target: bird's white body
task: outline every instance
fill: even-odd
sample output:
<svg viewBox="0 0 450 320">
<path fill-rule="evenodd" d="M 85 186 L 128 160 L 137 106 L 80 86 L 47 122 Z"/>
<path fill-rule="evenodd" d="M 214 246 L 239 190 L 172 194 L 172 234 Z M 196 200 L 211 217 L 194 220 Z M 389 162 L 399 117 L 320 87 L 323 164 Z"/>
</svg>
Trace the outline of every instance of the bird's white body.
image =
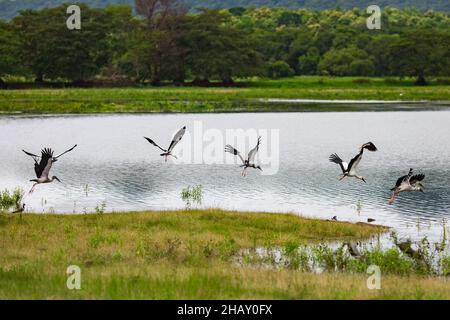
<svg viewBox="0 0 450 320">
<path fill-rule="evenodd" d="M 261 137 L 258 137 L 257 145 L 248 153 L 247 159 L 244 159 L 239 151 L 230 145 L 226 145 L 225 148 L 225 152 L 227 152 L 235 155 L 239 157 L 243 164 L 239 167 L 244 167 L 244 168 L 241 174 L 242 176 L 246 176 L 248 167 L 249 168 L 258 169 L 262 171 L 261 167 L 260 166 L 255 164 L 255 158 L 258 151 L 261 140 Z"/>
<path fill-rule="evenodd" d="M 350 177 L 354 177 L 358 179 L 363 180 L 363 176 L 359 175 L 357 171 L 357 167 L 359 163 L 360 159 L 359 158 L 358 163 L 354 164 L 350 169 L 347 174 L 345 174 L 342 178 L 345 176 Z M 346 162 L 342 162 L 342 164 L 345 170 L 349 169 L 348 168 L 348 163 Z"/>
<path fill-rule="evenodd" d="M 342 171 L 342 175 L 340 179 L 341 180 L 346 177 L 354 177 L 363 181 L 366 182 L 363 176 L 360 175 L 357 171 L 358 167 L 363 155 L 364 149 L 368 149 L 370 151 L 377 151 L 377 149 L 371 141 L 362 145 L 359 153 L 355 157 L 351 159 L 350 163 L 344 162 L 336 153 L 331 155 L 330 156 L 329 161 L 339 165 Z"/>
</svg>

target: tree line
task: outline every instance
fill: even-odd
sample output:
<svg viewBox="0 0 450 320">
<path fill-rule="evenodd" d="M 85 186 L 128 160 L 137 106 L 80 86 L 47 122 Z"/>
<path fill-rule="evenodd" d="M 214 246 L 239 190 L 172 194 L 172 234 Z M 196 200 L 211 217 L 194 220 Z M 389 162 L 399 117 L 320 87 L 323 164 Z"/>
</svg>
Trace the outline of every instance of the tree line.
<svg viewBox="0 0 450 320">
<path fill-rule="evenodd" d="M 433 10 L 438 11 L 450 12 L 450 2 L 446 0 L 378 0 L 375 4 L 373 0 L 184 0 L 184 2 L 192 8 L 203 7 L 215 9 L 220 9 L 237 7 L 241 6 L 248 7 L 280 7 L 294 9 L 303 8 L 313 10 L 322 10 L 338 8 L 347 9 L 359 8 L 362 9 L 366 8 L 370 5 L 376 4 L 383 8 L 387 7 L 400 8 L 414 8 L 423 11 Z M 47 7 L 53 7 L 69 2 L 65 0 L 0 0 L 0 18 L 6 19 L 10 19 L 17 15 L 21 10 L 30 9 L 38 10 Z M 133 5 L 135 0 L 76 0 L 78 2 L 97 7 L 104 7 L 113 4 L 126 4 Z"/>
<path fill-rule="evenodd" d="M 297 75 L 368 76 L 412 76 L 417 78 L 417 84 L 426 84 L 426 76 L 448 76 L 450 72 L 450 19 L 447 14 L 438 12 L 421 13 L 415 10 L 388 9 L 382 12 L 382 30 L 369 30 L 366 26 L 367 13 L 361 9 L 313 11 L 302 9 L 296 10 L 273 8 L 246 8 L 240 7 L 219 10 L 203 9 L 194 13 L 177 0 L 136 0 L 134 8 L 127 5 L 113 5 L 100 9 L 81 4 L 81 30 L 69 30 L 66 26 L 66 5 L 37 11 L 27 9 L 10 21 L 0 21 L 0 79 L 32 79 L 37 82 L 60 81 L 84 82 L 93 80 L 104 81 L 121 81 L 158 84 L 168 81 L 181 84 L 190 81 L 196 84 L 208 84 L 211 80 L 231 84 L 237 78 L 257 76 L 275 78 Z"/>
</svg>

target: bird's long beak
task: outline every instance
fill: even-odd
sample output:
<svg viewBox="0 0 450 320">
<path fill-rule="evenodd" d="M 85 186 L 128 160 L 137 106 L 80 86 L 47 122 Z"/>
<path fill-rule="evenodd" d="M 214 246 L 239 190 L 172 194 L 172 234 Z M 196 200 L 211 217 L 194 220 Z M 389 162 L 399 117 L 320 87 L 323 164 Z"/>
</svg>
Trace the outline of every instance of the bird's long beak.
<svg viewBox="0 0 450 320">
<path fill-rule="evenodd" d="M 363 177 L 362 180 L 363 181 L 366 183 L 367 183 L 365 179 Z"/>
<path fill-rule="evenodd" d="M 59 160 L 56 158 L 52 158 L 52 162 L 57 162 Z"/>
<path fill-rule="evenodd" d="M 54 179 L 61 183 L 62 183 L 60 179 L 56 177 L 54 177 Z"/>
</svg>

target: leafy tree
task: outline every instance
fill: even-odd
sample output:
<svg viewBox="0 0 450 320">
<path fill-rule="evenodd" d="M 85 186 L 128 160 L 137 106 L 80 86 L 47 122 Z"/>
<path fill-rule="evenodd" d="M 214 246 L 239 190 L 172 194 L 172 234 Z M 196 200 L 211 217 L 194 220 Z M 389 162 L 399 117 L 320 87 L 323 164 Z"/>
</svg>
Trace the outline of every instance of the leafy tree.
<svg viewBox="0 0 450 320">
<path fill-rule="evenodd" d="M 189 44 L 189 51 L 187 59 L 189 67 L 196 81 L 207 82 L 214 77 L 217 77 L 226 83 L 232 82 L 232 76 L 244 76 L 254 74 L 259 72 L 260 64 L 260 56 L 252 47 L 247 40 L 246 33 L 233 27 L 226 26 L 227 16 L 216 10 L 208 10 L 191 18 L 189 23 L 186 28 L 188 30 L 186 35 L 185 42 Z"/>
<path fill-rule="evenodd" d="M 317 67 L 320 60 L 320 56 L 318 50 L 318 49 L 313 47 L 304 55 L 300 56 L 298 60 L 298 64 L 299 74 L 304 75 L 312 75 L 317 73 Z"/>
<path fill-rule="evenodd" d="M 55 8 L 42 10 L 38 12 L 32 11 L 22 12 L 20 16 L 14 19 L 12 23 L 20 36 L 21 42 L 21 59 L 35 75 L 37 81 L 43 81 L 45 76 L 51 79 L 63 78 L 75 81 L 84 81 L 94 76 L 108 60 L 108 49 L 107 34 L 110 28 L 108 17 L 103 10 L 87 8 L 83 6 L 81 10 L 81 30 L 69 30 L 66 25 L 66 5 Z"/>
<path fill-rule="evenodd" d="M 294 70 L 284 61 L 279 61 L 281 60 L 273 62 L 269 65 L 268 70 L 268 76 L 271 78 L 277 78 L 288 77 L 294 75 Z"/>
<path fill-rule="evenodd" d="M 175 70 L 179 81 L 184 81 L 184 67 L 181 71 L 179 65 L 184 65 L 185 50 L 178 50 L 177 43 L 182 36 L 184 28 L 180 27 L 184 24 L 187 8 L 179 0 L 136 0 L 136 10 L 138 14 L 144 18 L 144 23 L 138 31 L 137 37 L 144 42 L 142 46 L 138 44 L 137 50 L 142 52 L 137 57 L 145 56 L 146 62 L 141 61 L 141 65 L 147 68 L 147 73 L 150 77 L 153 84 L 158 84 L 167 77 L 168 72 Z"/>
<path fill-rule="evenodd" d="M 370 54 L 373 59 L 374 67 L 375 72 L 377 76 L 386 76 L 391 74 L 390 63 L 391 56 L 389 51 L 389 47 L 399 39 L 399 35 L 395 34 L 381 34 L 373 36 L 367 44 L 365 50 Z"/>
<path fill-rule="evenodd" d="M 450 72 L 450 33 L 446 32 L 440 33 L 435 31 L 425 30 L 417 30 L 413 32 L 408 32 L 396 41 L 391 43 L 390 50 L 391 66 L 393 74 L 402 75 L 413 76 L 417 78 L 416 85 L 427 85 L 426 75 L 433 74 L 437 75 L 439 74 L 448 75 Z"/>
<path fill-rule="evenodd" d="M 278 27 L 279 26 L 300 26 L 302 22 L 302 20 L 301 15 L 293 11 L 283 11 L 277 20 Z"/>
<path fill-rule="evenodd" d="M 2 76 L 9 74 L 15 74 L 20 73 L 20 62 L 18 58 L 19 46 L 19 39 L 17 35 L 11 28 L 8 24 L 0 20 L 0 88 L 4 88 L 7 86 L 2 79 Z"/>
<path fill-rule="evenodd" d="M 131 7 L 126 5 L 112 5 L 105 8 L 105 13 L 109 19 L 109 31 L 107 35 L 108 49 L 108 60 L 102 71 L 102 75 L 112 80 L 116 80 L 124 78 L 131 73 L 132 64 L 129 63 L 127 56 L 128 52 L 131 50 L 130 43 L 130 36 L 135 29 L 137 24 L 137 19 L 133 18 Z"/>
<path fill-rule="evenodd" d="M 339 76 L 348 76 L 361 75 L 365 76 L 372 75 L 374 66 L 372 59 L 365 51 L 354 47 L 348 47 L 350 48 L 338 49 L 332 49 L 325 54 L 320 62 L 318 67 L 320 71 L 327 72 L 332 75 Z"/>
</svg>

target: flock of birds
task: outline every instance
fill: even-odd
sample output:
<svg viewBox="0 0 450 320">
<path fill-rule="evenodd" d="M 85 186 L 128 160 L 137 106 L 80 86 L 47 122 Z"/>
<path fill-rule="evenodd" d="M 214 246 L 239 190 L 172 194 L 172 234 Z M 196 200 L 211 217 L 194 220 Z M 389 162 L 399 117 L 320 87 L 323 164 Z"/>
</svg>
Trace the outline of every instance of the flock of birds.
<svg viewBox="0 0 450 320">
<path fill-rule="evenodd" d="M 37 178 L 29 180 L 34 183 L 29 193 L 30 195 L 38 184 L 50 183 L 54 181 L 62 182 L 57 176 L 50 176 L 50 171 L 54 163 L 62 156 L 76 148 L 75 144 L 73 147 L 55 156 L 53 150 L 49 148 L 44 148 L 41 152 L 41 156 L 22 150 L 25 154 L 33 158 L 34 162 L 34 169 Z M 357 169 L 363 155 L 365 149 L 372 152 L 377 151 L 377 148 L 371 141 L 362 145 L 358 154 L 351 159 L 349 163 L 345 162 L 335 153 L 330 155 L 329 161 L 339 165 L 342 171 L 342 175 L 339 180 L 349 177 L 353 177 L 366 182 L 365 178 L 358 173 Z M 388 203 L 392 204 L 399 193 L 410 191 L 418 191 L 423 192 L 424 188 L 422 182 L 425 178 L 425 174 L 413 174 L 412 167 L 407 174 L 399 178 L 393 188 L 391 189 L 392 193 Z M 246 176 L 248 169 L 257 169 L 262 171 L 262 167 L 255 163 L 255 158 L 261 143 L 261 137 L 259 137 L 256 145 L 248 154 L 246 158 L 235 148 L 229 144 L 225 146 L 225 152 L 232 154 L 240 159 L 242 163 L 241 167 L 243 168 L 241 175 Z M 185 125 L 173 137 L 167 149 L 165 149 L 148 137 L 144 137 L 149 143 L 160 149 L 163 153 L 159 154 L 167 161 L 169 156 L 176 158 L 172 153 L 176 145 L 180 142 L 186 131 Z M 23 211 L 25 207 L 24 203 L 17 211 Z"/>
</svg>

